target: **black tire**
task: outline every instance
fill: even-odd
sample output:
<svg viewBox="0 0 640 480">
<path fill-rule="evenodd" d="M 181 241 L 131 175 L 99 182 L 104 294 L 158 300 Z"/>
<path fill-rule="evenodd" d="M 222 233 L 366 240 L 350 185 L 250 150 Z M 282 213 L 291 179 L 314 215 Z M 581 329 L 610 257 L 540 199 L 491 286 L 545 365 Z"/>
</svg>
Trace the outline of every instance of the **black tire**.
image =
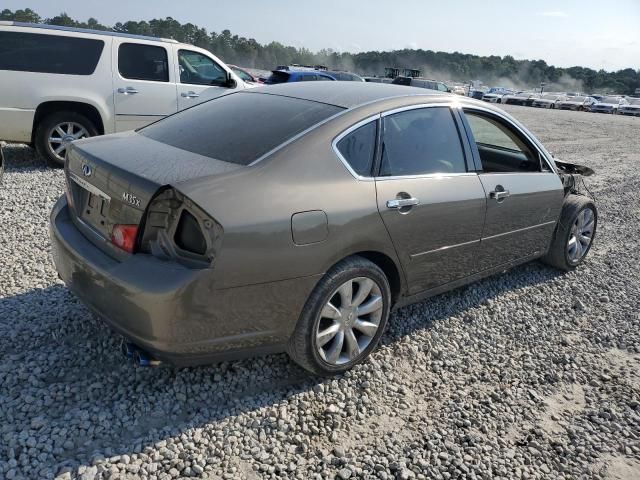
<svg viewBox="0 0 640 480">
<path fill-rule="evenodd" d="M 573 270 L 584 261 L 595 239 L 597 228 L 598 215 L 595 204 L 586 196 L 570 194 L 566 199 L 549 249 L 542 261 L 552 266 L 565 271 L 569 271 Z M 586 249 L 579 259 L 575 261 L 570 258 L 568 246 L 574 225 L 580 214 L 584 209 L 590 209 L 593 214 L 593 225 L 591 235 L 591 240 Z"/>
<path fill-rule="evenodd" d="M 390 310 L 391 294 L 388 279 L 382 270 L 375 264 L 359 256 L 352 256 L 338 263 L 325 274 L 316 286 L 309 297 L 303 309 L 294 331 L 288 342 L 287 351 L 289 355 L 297 364 L 312 373 L 323 376 L 332 376 L 345 372 L 368 357 L 378 344 L 387 324 Z M 321 313 L 326 304 L 337 294 L 336 290 L 346 282 L 361 277 L 365 277 L 373 281 L 380 290 L 383 304 L 377 331 L 368 344 L 354 360 L 338 365 L 329 363 L 322 358 L 316 340 L 316 331 L 321 320 Z"/>
<path fill-rule="evenodd" d="M 99 133 L 95 125 L 86 117 L 79 113 L 71 111 L 60 111 L 48 115 L 37 125 L 34 141 L 36 150 L 41 157 L 45 159 L 46 162 L 50 167 L 59 168 L 64 166 L 64 160 L 57 157 L 49 146 L 49 134 L 56 126 L 65 123 L 73 123 L 82 126 L 88 133 L 89 137 L 98 135 Z"/>
</svg>

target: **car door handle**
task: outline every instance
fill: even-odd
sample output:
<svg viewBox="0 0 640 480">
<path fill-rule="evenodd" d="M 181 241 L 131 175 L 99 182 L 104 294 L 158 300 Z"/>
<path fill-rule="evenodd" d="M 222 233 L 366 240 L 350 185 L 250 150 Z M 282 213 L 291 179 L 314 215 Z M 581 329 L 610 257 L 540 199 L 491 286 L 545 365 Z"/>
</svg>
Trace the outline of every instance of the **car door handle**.
<svg viewBox="0 0 640 480">
<path fill-rule="evenodd" d="M 500 202 L 510 195 L 510 192 L 507 190 L 498 190 L 494 191 L 490 191 L 490 198 L 494 199 L 499 202 Z"/>
<path fill-rule="evenodd" d="M 389 200 L 386 203 L 387 208 L 392 209 L 397 209 L 405 207 L 415 206 L 419 204 L 419 199 L 411 197 L 413 198 L 404 198 Z"/>
<path fill-rule="evenodd" d="M 198 94 L 193 91 L 190 91 L 186 92 L 182 92 L 181 95 L 182 97 L 187 98 L 195 98 L 199 97 L 199 94 Z"/>
<path fill-rule="evenodd" d="M 118 93 L 125 94 L 125 95 L 136 94 L 140 92 L 136 89 L 132 87 L 128 87 L 124 88 L 125 87 L 121 87 L 117 89 Z"/>
</svg>

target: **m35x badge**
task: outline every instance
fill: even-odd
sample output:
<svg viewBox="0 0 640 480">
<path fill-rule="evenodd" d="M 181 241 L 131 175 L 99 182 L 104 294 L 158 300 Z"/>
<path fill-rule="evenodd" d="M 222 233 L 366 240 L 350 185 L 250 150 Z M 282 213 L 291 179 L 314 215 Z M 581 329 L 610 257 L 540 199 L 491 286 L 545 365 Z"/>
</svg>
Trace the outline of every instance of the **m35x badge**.
<svg viewBox="0 0 640 480">
<path fill-rule="evenodd" d="M 138 207 L 140 207 L 140 199 L 134 195 L 128 192 L 124 192 L 122 195 L 122 200 L 126 203 L 133 206 Z"/>
</svg>

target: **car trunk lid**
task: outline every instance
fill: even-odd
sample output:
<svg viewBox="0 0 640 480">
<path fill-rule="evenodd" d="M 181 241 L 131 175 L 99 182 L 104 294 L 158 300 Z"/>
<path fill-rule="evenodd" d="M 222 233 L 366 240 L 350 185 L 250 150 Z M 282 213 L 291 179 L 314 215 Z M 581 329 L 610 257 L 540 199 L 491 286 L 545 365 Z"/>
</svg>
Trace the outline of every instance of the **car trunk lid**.
<svg viewBox="0 0 640 480">
<path fill-rule="evenodd" d="M 169 185 L 179 188 L 180 184 L 196 178 L 222 174 L 243 167 L 234 164 L 217 160 L 176 148 L 132 132 L 128 132 L 73 143 L 67 154 L 66 170 L 67 182 L 67 197 L 72 208 L 72 219 L 92 242 L 109 249 L 113 247 L 104 245 L 104 240 L 110 240 L 115 224 L 140 225 L 146 208 L 159 190 Z"/>
</svg>

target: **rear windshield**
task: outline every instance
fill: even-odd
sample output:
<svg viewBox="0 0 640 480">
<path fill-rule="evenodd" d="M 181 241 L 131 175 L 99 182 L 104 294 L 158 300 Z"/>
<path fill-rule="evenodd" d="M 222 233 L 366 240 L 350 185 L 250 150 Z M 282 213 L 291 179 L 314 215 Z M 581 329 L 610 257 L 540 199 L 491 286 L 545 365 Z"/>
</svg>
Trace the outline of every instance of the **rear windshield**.
<svg viewBox="0 0 640 480">
<path fill-rule="evenodd" d="M 273 84 L 286 83 L 288 80 L 290 75 L 286 72 L 277 71 L 273 71 L 271 75 L 268 78 L 265 83 L 268 84 Z"/>
<path fill-rule="evenodd" d="M 155 140 L 184 150 L 215 159 L 236 164 L 247 165 L 301 132 L 339 112 L 344 109 L 336 106 L 299 99 L 268 94 L 242 92 L 225 95 L 173 115 L 140 130 L 140 134 Z"/>
</svg>

